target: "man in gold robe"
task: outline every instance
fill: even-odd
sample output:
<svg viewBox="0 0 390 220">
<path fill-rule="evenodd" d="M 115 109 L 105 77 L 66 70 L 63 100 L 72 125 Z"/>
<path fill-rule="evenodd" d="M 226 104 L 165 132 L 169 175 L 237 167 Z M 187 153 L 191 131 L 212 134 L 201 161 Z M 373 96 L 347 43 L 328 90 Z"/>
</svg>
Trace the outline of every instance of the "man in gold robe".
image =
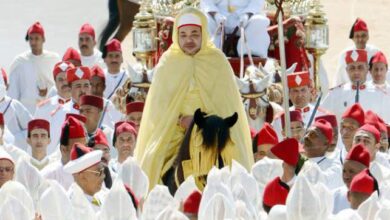
<svg viewBox="0 0 390 220">
<path fill-rule="evenodd" d="M 230 161 L 225 161 L 224 165 L 230 165 L 233 159 L 239 162 L 249 170 L 254 161 L 251 151 L 251 142 L 249 128 L 244 109 L 231 67 L 223 53 L 213 45 L 207 30 L 207 18 L 199 10 L 192 8 L 185 8 L 175 19 L 172 37 L 173 43 L 169 49 L 164 53 L 155 69 L 155 75 L 146 100 L 135 152 L 135 157 L 150 179 L 150 190 L 156 185 L 162 183 L 161 178 L 172 166 L 177 155 L 186 130 L 192 121 L 195 110 L 199 108 L 208 114 L 214 114 L 224 118 L 238 112 L 238 121 L 231 129 L 231 141 L 234 147 L 228 152 Z M 201 169 L 211 169 L 216 162 L 212 160 L 208 161 L 203 160 Z M 193 169 L 193 175 L 200 175 L 206 170 Z"/>
</svg>

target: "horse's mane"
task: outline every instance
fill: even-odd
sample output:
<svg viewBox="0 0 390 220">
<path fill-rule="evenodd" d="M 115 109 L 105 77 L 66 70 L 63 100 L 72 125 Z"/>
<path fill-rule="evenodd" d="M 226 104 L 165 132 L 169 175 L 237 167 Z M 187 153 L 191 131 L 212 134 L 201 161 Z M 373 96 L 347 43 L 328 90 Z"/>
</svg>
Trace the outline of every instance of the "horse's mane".
<svg viewBox="0 0 390 220">
<path fill-rule="evenodd" d="M 223 150 L 230 139 L 230 128 L 234 125 L 237 120 L 237 113 L 234 113 L 231 117 L 224 119 L 216 115 L 213 115 L 205 117 L 206 113 L 202 112 L 198 109 L 194 114 L 194 118 L 186 132 L 182 142 L 179 150 L 178 155 L 175 160 L 174 165 L 175 166 L 181 161 L 186 160 L 190 158 L 189 147 L 192 133 L 195 123 L 200 131 L 203 139 L 202 146 L 207 149 L 211 149 L 216 146 L 217 146 L 218 155 Z"/>
</svg>

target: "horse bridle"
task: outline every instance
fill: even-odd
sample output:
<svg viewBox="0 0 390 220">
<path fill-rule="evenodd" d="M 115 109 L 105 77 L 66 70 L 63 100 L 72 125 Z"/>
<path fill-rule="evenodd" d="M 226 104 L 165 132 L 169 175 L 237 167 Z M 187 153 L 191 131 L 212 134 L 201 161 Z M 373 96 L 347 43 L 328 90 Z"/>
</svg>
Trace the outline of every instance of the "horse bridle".
<svg viewBox="0 0 390 220">
<path fill-rule="evenodd" d="M 248 112 L 250 117 L 254 120 L 257 118 L 258 114 L 258 107 L 256 101 L 256 99 L 260 98 L 264 103 L 269 103 L 269 101 L 264 99 L 263 96 L 266 95 L 266 89 L 265 89 L 261 92 L 257 92 L 254 87 L 252 80 L 249 80 L 249 93 L 241 93 L 242 98 L 243 96 L 244 102 L 249 99 L 249 107 Z"/>
</svg>

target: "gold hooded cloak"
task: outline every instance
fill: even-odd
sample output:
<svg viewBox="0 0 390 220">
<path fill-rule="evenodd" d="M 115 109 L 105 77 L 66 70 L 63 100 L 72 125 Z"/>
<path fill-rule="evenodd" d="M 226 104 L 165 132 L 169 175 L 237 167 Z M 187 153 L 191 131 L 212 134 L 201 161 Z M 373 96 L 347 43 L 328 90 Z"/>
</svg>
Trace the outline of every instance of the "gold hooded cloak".
<svg viewBox="0 0 390 220">
<path fill-rule="evenodd" d="M 253 162 L 249 127 L 244 109 L 235 80 L 233 71 L 224 54 L 214 46 L 209 37 L 207 29 L 207 20 L 204 14 L 195 8 L 186 8 L 176 17 L 172 36 L 173 44 L 162 56 L 155 68 L 154 78 L 147 96 L 135 151 L 135 157 L 150 179 L 150 189 L 161 182 L 161 178 L 172 165 L 180 147 L 185 131 L 177 125 L 179 115 L 192 115 L 198 107 L 209 114 L 216 114 L 223 118 L 231 116 L 234 112 L 238 112 L 238 121 L 231 129 L 231 139 L 235 146 L 232 153 L 231 157 L 240 163 L 249 170 Z M 181 15 L 191 13 L 199 17 L 202 23 L 202 43 L 200 51 L 192 56 L 186 54 L 179 48 L 178 39 L 177 22 Z"/>
</svg>

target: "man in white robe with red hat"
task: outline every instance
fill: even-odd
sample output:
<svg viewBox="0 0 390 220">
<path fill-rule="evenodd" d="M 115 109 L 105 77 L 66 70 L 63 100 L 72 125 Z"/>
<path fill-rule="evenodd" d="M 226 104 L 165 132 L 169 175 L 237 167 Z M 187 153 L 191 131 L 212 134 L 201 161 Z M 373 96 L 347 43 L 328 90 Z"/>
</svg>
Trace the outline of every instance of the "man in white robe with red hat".
<svg viewBox="0 0 390 220">
<path fill-rule="evenodd" d="M 56 94 L 53 96 L 39 103 L 37 106 L 34 116 L 36 118 L 46 119 L 46 120 L 50 121 L 53 116 L 59 109 L 63 107 L 64 104 L 70 101 L 71 95 L 71 90 L 68 84 L 66 75 L 66 71 L 71 68 L 74 68 L 74 65 L 71 63 L 66 61 L 62 61 L 57 63 L 54 67 L 53 72 L 53 77 L 55 82 Z"/>
<path fill-rule="evenodd" d="M 33 166 L 39 170 L 41 170 L 48 165 L 53 161 L 48 157 L 47 148 L 50 142 L 50 124 L 47 120 L 41 119 L 34 119 L 28 123 L 28 127 L 27 142 L 30 147 L 29 151 L 31 152 L 31 156 L 28 158 L 28 162 Z"/>
<path fill-rule="evenodd" d="M 350 205 L 348 199 L 347 193 L 350 186 L 352 180 L 354 176 L 366 168 L 369 168 L 370 164 L 370 154 L 363 144 L 359 144 L 353 146 L 346 156 L 345 161 L 343 165 L 343 173 L 342 178 L 345 185 L 338 188 L 334 191 L 334 203 L 333 214 L 336 214 L 345 209 L 350 208 Z"/>
<path fill-rule="evenodd" d="M 367 51 L 368 61 L 375 53 L 380 50 L 375 46 L 367 43 L 369 39 L 369 31 L 366 23 L 362 18 L 357 18 L 351 28 L 349 38 L 353 41 L 354 45 L 345 49 L 340 55 L 336 72 L 333 78 L 333 84 L 332 82 L 333 87 L 339 86 L 346 83 L 350 82 L 346 69 L 347 65 L 345 58 L 348 51 L 353 50 L 359 49 Z"/>
<path fill-rule="evenodd" d="M 289 90 L 289 97 L 292 104 L 293 105 L 289 108 L 290 112 L 295 110 L 300 112 L 303 120 L 304 126 L 308 126 L 309 121 L 312 120 L 314 123 L 314 118 L 328 113 L 327 109 L 322 108 L 318 107 L 314 113 L 315 107 L 312 103 L 310 103 L 312 95 L 311 90 L 312 80 L 310 79 L 310 75 L 308 71 L 303 71 L 301 72 L 296 72 L 287 75 L 288 86 Z M 282 121 L 281 113 L 275 117 L 275 118 L 272 124 L 274 128 L 278 135 L 279 139 L 283 139 L 282 132 L 282 125 L 281 119 Z"/>
<path fill-rule="evenodd" d="M 99 211 L 100 207 L 104 200 L 104 196 L 103 193 L 98 194 L 99 191 L 101 191 L 103 182 L 105 176 L 103 163 L 102 165 L 101 160 L 103 151 L 99 150 L 94 150 L 80 143 L 75 143 L 72 147 L 70 154 L 70 160 L 64 167 L 65 172 L 72 174 L 75 181 L 69 190 L 68 195 L 71 200 L 74 196 L 74 184 L 81 188 L 84 194 L 85 198 L 89 201 L 92 206 L 94 211 Z"/>
<path fill-rule="evenodd" d="M 351 81 L 330 90 L 327 96 L 325 97 L 321 106 L 335 114 L 338 120 L 340 120 L 342 113 L 350 106 L 357 102 L 366 110 L 371 110 L 376 113 L 388 123 L 390 120 L 390 116 L 387 111 L 390 107 L 390 95 L 380 90 L 374 89 L 370 89 L 367 85 L 368 63 L 368 56 L 365 50 L 357 49 L 348 51 L 345 55 L 345 61 L 347 64 L 346 70 Z"/>
<path fill-rule="evenodd" d="M 81 26 L 78 37 L 78 44 L 81 57 L 81 65 L 84 66 L 91 68 L 95 65 L 98 65 L 103 68 L 105 66 L 104 62 L 102 58 L 102 54 L 99 50 L 95 48 L 96 44 L 95 31 L 94 27 L 90 24 L 86 23 Z"/>
<path fill-rule="evenodd" d="M 336 161 L 327 157 L 326 153 L 331 144 L 333 140 L 333 132 L 331 124 L 327 121 L 323 119 L 318 119 L 320 120 L 315 121 L 311 127 L 307 129 L 306 134 L 304 138 L 304 143 L 303 147 L 305 154 L 309 161 L 318 165 L 321 170 L 323 175 L 326 182 L 326 186 L 331 190 L 336 188 L 342 186 L 342 171 L 339 163 Z"/>
<path fill-rule="evenodd" d="M 51 74 L 53 66 L 60 60 L 58 54 L 43 49 L 43 46 L 45 42 L 45 32 L 42 26 L 39 22 L 35 22 L 27 31 L 26 39 L 29 43 L 31 50 L 24 52 L 16 57 L 10 67 L 8 95 L 13 98 L 18 100 L 28 109 L 31 114 L 35 114 L 36 104 L 38 103 L 47 97 L 48 92 L 55 83 Z"/>
<path fill-rule="evenodd" d="M 110 40 L 105 46 L 102 56 L 107 67 L 104 71 L 105 73 L 106 87 L 104 93 L 104 98 L 111 100 L 116 93 L 117 89 L 121 88 L 126 81 L 129 77 L 126 70 L 121 68 L 123 61 L 122 49 L 120 41 L 115 39 Z"/>
<path fill-rule="evenodd" d="M 72 176 L 64 171 L 64 167 L 70 160 L 70 152 L 74 143 L 80 143 L 87 144 L 86 133 L 85 129 L 83 126 L 83 122 L 70 115 L 69 117 L 63 124 L 61 129 L 60 146 L 61 159 L 49 165 L 42 170 L 42 176 L 47 179 L 52 179 L 57 181 L 63 186 L 66 191 L 74 181 Z"/>
</svg>

